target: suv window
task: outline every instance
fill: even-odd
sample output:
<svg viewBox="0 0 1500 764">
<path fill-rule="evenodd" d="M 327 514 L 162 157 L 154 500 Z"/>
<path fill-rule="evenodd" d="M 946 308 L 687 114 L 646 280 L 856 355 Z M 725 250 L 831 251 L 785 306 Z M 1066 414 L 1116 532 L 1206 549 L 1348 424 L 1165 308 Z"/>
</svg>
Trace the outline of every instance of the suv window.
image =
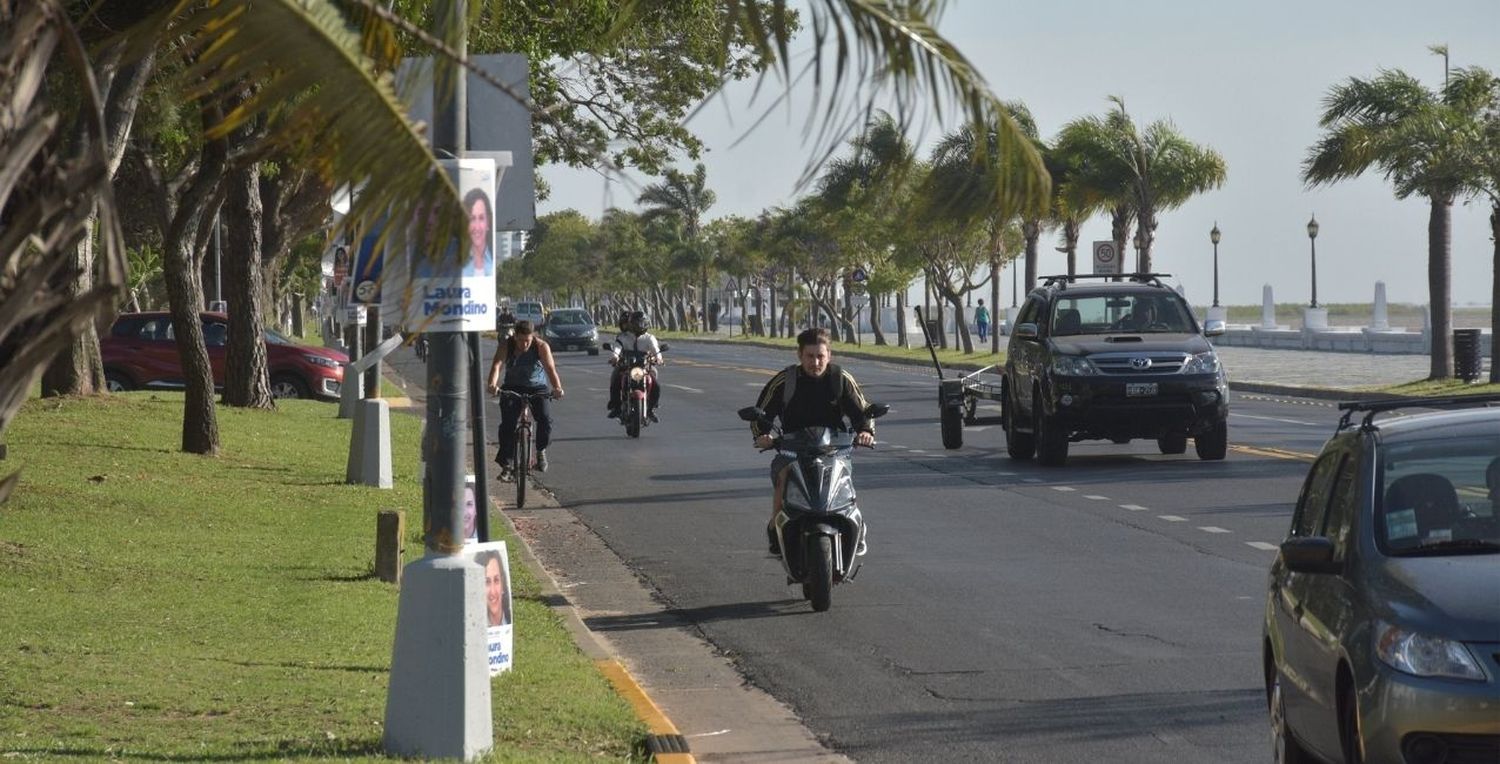
<svg viewBox="0 0 1500 764">
<path fill-rule="evenodd" d="M 1190 313 L 1180 299 L 1159 290 L 1145 293 L 1130 294 L 1062 295 L 1055 302 L 1051 319 L 1054 335 L 1103 334 L 1125 331 L 1136 333 L 1193 333 L 1195 329 Z"/>
<path fill-rule="evenodd" d="M 1345 559 L 1351 529 L 1359 506 L 1358 497 L 1359 492 L 1356 478 L 1359 471 L 1359 464 L 1353 455 L 1347 454 L 1341 459 L 1328 504 L 1328 511 L 1322 534 L 1332 540 L 1334 547 L 1334 560 L 1341 560 Z"/>
<path fill-rule="evenodd" d="M 1291 529 L 1292 536 L 1297 537 L 1316 536 L 1322 529 L 1330 490 L 1337 462 L 1338 453 L 1330 452 L 1322 455 L 1312 468 L 1304 484 Z"/>
</svg>

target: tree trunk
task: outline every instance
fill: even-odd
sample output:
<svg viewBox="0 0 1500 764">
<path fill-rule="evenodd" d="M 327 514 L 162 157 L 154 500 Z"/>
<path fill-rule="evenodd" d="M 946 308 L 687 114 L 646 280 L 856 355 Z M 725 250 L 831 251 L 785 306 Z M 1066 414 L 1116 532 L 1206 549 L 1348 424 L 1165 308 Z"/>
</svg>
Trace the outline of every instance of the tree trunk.
<svg viewBox="0 0 1500 764">
<path fill-rule="evenodd" d="M 246 167 L 233 169 L 227 176 L 228 194 L 223 216 L 228 228 L 227 252 L 221 252 L 221 263 L 228 306 L 229 330 L 225 356 L 223 403 L 228 406 L 262 409 L 275 409 L 275 403 L 271 393 L 264 330 L 262 251 L 262 214 L 258 165 L 252 163 Z"/>
<path fill-rule="evenodd" d="M 93 395 L 106 389 L 98 335 L 95 323 L 89 322 L 79 333 L 52 361 L 42 375 L 42 397 L 69 395 Z M 60 292 L 71 294 L 74 299 L 92 290 L 94 261 L 93 238 L 97 217 L 91 214 L 85 226 L 86 232 L 71 253 L 72 262 L 62 270 L 72 276 L 69 284 L 59 288 Z"/>
<path fill-rule="evenodd" d="M 382 340 L 382 325 L 380 317 L 380 311 L 373 307 L 367 310 L 367 325 L 364 332 L 362 356 L 373 352 Z M 380 384 L 382 373 L 382 362 L 376 362 L 366 370 L 363 376 L 364 388 L 363 393 L 365 399 L 380 399 Z"/>
<path fill-rule="evenodd" d="M 973 354 L 972 337 L 965 319 L 965 309 L 959 296 L 955 294 L 950 300 L 954 310 L 955 330 L 956 334 L 955 347 L 961 347 L 964 354 Z"/>
<path fill-rule="evenodd" d="M 1431 201 L 1429 225 L 1429 288 L 1432 323 L 1430 380 L 1451 379 L 1453 367 L 1451 284 L 1451 196 L 1434 196 Z"/>
<path fill-rule="evenodd" d="M 1038 243 L 1041 232 L 1041 223 L 1038 219 L 1024 220 L 1022 226 L 1025 243 L 1025 291 L 1028 295 L 1035 287 L 1038 274 Z"/>
<path fill-rule="evenodd" d="M 1077 275 L 1077 258 L 1076 254 L 1081 225 L 1080 221 L 1071 218 L 1064 221 L 1063 229 L 1065 250 L 1067 259 L 1067 275 Z"/>
<path fill-rule="evenodd" d="M 779 337 L 779 324 L 777 308 L 778 308 L 777 301 L 776 286 L 773 277 L 768 285 L 768 311 L 762 322 L 763 328 L 769 329 L 769 337 L 774 338 Z"/>
<path fill-rule="evenodd" d="M 1130 239 L 1132 226 L 1128 205 L 1116 205 L 1111 211 L 1111 232 L 1117 258 L 1120 264 L 1118 272 L 1125 273 L 1132 271 L 1125 267 L 1124 259 L 1126 255 L 1128 243 Z"/>
<path fill-rule="evenodd" d="M 896 319 L 897 341 L 899 346 L 903 348 L 911 348 L 908 336 L 907 325 L 907 319 L 905 314 L 906 306 L 906 288 L 902 288 L 897 291 L 896 296 Z"/>
<path fill-rule="evenodd" d="M 299 339 L 305 337 L 304 313 L 303 294 L 294 291 L 291 296 L 293 306 L 292 313 L 292 334 Z"/>
<path fill-rule="evenodd" d="M 1490 219 L 1493 246 L 1492 271 L 1491 334 L 1491 354 L 1489 376 L 1489 383 L 1500 383 L 1500 344 L 1500 197 L 1492 201 L 1492 212 Z"/>
<path fill-rule="evenodd" d="M 197 273 L 194 251 L 194 236 L 186 234 L 173 241 L 164 243 L 164 279 L 168 293 L 172 324 L 185 384 L 185 402 L 183 412 L 182 451 L 215 456 L 220 448 L 214 403 L 212 370 L 204 341 L 200 311 L 202 300 L 201 285 L 195 277 Z"/>
<path fill-rule="evenodd" d="M 1152 245 L 1154 241 L 1154 233 L 1158 222 L 1153 209 L 1143 208 L 1138 215 L 1138 230 L 1142 243 L 1139 267 L 1142 273 L 1152 273 Z"/>
<path fill-rule="evenodd" d="M 883 295 L 869 294 L 870 298 L 866 305 L 869 312 L 868 317 L 874 338 L 874 345 L 879 346 L 884 346 L 888 343 L 881 325 Z"/>
</svg>

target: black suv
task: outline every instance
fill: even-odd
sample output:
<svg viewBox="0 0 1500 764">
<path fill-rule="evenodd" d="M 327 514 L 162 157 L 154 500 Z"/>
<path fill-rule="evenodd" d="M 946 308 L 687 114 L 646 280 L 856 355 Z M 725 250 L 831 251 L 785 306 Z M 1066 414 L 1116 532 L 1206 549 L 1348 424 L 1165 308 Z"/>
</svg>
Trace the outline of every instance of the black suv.
<svg viewBox="0 0 1500 764">
<path fill-rule="evenodd" d="M 1222 366 L 1206 337 L 1223 334 L 1223 322 L 1214 321 L 1201 331 L 1185 299 L 1160 280 L 1170 274 L 1131 274 L 1122 281 L 1093 281 L 1091 276 L 1050 276 L 1029 294 L 1010 337 L 1002 384 L 1002 405 L 1009 456 L 1018 459 L 1036 458 L 1045 465 L 1063 465 L 1071 441 L 1106 439 L 1122 444 L 1136 438 L 1155 438 L 1163 454 L 1183 454 L 1190 435 L 1201 460 L 1221 460 L 1227 452 L 1228 385 Z"/>
</svg>

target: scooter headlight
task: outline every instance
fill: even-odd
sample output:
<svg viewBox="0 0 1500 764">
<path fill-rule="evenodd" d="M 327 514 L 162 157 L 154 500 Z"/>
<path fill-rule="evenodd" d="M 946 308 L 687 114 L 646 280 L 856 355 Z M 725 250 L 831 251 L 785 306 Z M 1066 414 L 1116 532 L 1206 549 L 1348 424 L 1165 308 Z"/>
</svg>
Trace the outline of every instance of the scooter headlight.
<svg viewBox="0 0 1500 764">
<path fill-rule="evenodd" d="M 640 367 L 634 367 L 629 370 L 630 380 L 638 382 L 644 379 L 646 375 L 645 369 Z"/>
</svg>

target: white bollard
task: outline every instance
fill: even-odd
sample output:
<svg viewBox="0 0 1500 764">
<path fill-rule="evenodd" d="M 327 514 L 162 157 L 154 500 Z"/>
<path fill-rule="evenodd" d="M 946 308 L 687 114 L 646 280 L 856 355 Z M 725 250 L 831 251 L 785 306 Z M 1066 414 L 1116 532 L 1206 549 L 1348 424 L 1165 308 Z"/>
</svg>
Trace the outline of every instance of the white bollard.
<svg viewBox="0 0 1500 764">
<path fill-rule="evenodd" d="M 1385 331 L 1390 329 L 1386 295 L 1386 287 L 1384 281 L 1376 281 L 1375 288 L 1373 314 L 1370 328 L 1377 331 Z"/>
<path fill-rule="evenodd" d="M 1272 287 L 1268 284 L 1263 286 L 1263 295 L 1260 328 L 1268 330 L 1273 330 L 1277 329 L 1275 306 Z"/>
</svg>

